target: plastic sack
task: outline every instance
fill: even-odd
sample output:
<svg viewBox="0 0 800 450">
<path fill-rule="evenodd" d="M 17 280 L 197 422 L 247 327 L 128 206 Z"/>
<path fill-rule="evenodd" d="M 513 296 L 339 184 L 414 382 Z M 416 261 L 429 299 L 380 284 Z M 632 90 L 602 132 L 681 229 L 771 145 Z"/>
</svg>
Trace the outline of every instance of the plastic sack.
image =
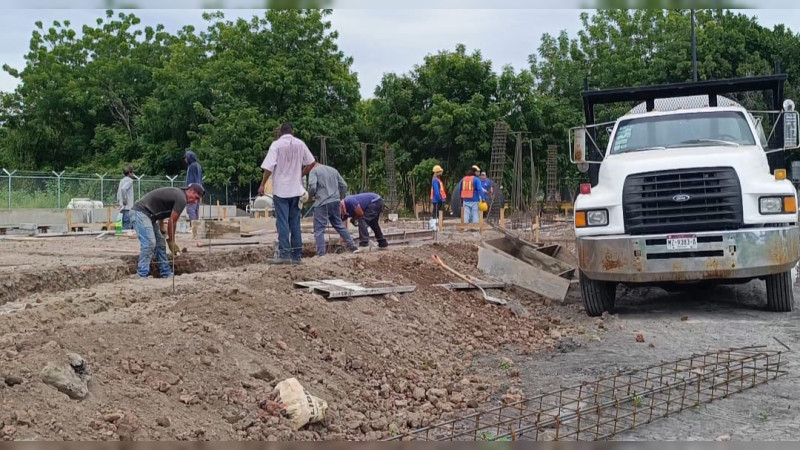
<svg viewBox="0 0 800 450">
<path fill-rule="evenodd" d="M 295 430 L 298 430 L 307 424 L 322 421 L 328 406 L 326 401 L 312 395 L 305 390 L 296 378 L 289 378 L 277 384 L 272 393 L 275 400 L 283 405 L 283 409 L 281 413 L 290 420 Z"/>
</svg>

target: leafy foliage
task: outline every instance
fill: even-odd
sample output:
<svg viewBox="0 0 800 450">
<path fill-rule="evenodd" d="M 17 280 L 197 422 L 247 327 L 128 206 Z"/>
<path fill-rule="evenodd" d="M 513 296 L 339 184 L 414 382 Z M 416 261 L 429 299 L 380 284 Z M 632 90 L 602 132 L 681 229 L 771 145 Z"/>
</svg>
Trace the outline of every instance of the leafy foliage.
<svg viewBox="0 0 800 450">
<path fill-rule="evenodd" d="M 162 25 L 144 26 L 134 14 L 107 12 L 92 25 L 75 30 L 68 21 L 35 25 L 24 69 L 2 68 L 21 82 L 13 93 L 0 93 L 0 165 L 11 168 L 43 170 L 114 171 L 132 162 L 141 174 L 172 174 L 184 170 L 183 151 L 189 147 L 197 151 L 209 184 L 244 184 L 260 179 L 259 165 L 281 121 L 293 121 L 298 134 L 319 156 L 319 135 L 327 135 L 328 157 L 357 192 L 361 182 L 360 142 L 370 143 L 367 172 L 369 189 L 385 191 L 383 145 L 394 147 L 401 194 L 410 202 L 412 177 L 418 199 L 427 197 L 432 164 L 442 164 L 449 191 L 473 163 L 488 168 L 494 122 L 504 119 L 514 131 L 526 131 L 524 165 L 531 163 L 527 143 L 532 142 L 539 179 L 543 178 L 546 145 L 560 146 L 560 177 L 579 177 L 567 160 L 567 129 L 583 122 L 581 95 L 585 76 L 593 89 L 688 81 L 692 79 L 689 40 L 690 10 L 603 10 L 581 15 L 582 29 L 576 36 L 544 34 L 538 49 L 529 56 L 530 68 L 516 71 L 508 66 L 497 69 L 477 49 L 469 53 L 464 45 L 427 55 L 405 74 L 386 73 L 371 100 L 360 100 L 358 78 L 351 68 L 353 59 L 339 50 L 329 19 L 331 11 L 282 9 L 294 2 L 270 1 L 274 8 L 249 19 L 228 20 L 219 12 L 205 14 L 206 30 L 188 26 L 169 34 Z M 796 73 L 800 73 L 800 37 L 783 26 L 767 29 L 748 16 L 724 10 L 698 10 L 697 19 L 699 79 L 710 79 L 769 74 L 778 60 L 790 77 L 785 96 L 798 97 Z M 507 164 L 505 191 L 511 184 L 511 164 Z M 607 111 L 603 120 L 611 120 L 618 111 Z M 507 154 L 511 157 L 515 140 L 511 137 Z M 304 2 L 325 7 L 327 0 Z"/>
</svg>

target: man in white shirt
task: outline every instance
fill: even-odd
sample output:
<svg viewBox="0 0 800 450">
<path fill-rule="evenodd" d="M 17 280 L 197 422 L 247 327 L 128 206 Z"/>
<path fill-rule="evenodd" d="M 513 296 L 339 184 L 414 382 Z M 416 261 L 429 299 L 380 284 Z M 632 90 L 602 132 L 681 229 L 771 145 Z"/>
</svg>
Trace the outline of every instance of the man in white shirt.
<svg viewBox="0 0 800 450">
<path fill-rule="evenodd" d="M 301 264 L 302 248 L 299 201 L 305 190 L 302 185 L 302 174 L 303 166 L 312 164 L 316 161 L 305 143 L 301 140 L 293 136 L 293 127 L 291 123 L 283 123 L 280 128 L 280 137 L 271 144 L 265 159 L 260 167 L 264 170 L 263 179 L 258 191 L 258 195 L 263 195 L 268 179 L 273 176 L 273 201 L 279 238 L 279 257 L 269 261 L 273 264 Z"/>
<path fill-rule="evenodd" d="M 122 214 L 123 229 L 128 230 L 133 228 L 130 211 L 134 203 L 133 181 L 134 169 L 130 166 L 126 166 L 123 170 L 124 177 L 120 182 L 117 193 L 117 199 L 121 214 Z"/>
</svg>

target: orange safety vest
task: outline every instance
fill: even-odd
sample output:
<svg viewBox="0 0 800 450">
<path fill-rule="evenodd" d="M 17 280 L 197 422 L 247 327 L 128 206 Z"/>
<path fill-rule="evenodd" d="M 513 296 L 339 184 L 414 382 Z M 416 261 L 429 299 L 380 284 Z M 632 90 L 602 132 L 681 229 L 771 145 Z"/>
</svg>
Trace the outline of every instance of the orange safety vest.
<svg viewBox="0 0 800 450">
<path fill-rule="evenodd" d="M 474 197 L 475 187 L 474 179 L 477 177 L 467 175 L 462 179 L 461 196 L 462 199 L 471 199 Z"/>
<path fill-rule="evenodd" d="M 440 192 L 440 196 L 442 200 L 446 200 L 447 196 L 444 185 L 441 179 L 438 179 Z M 434 191 L 433 187 L 434 183 L 437 179 L 438 178 L 434 177 L 431 184 L 430 199 L 433 200 L 434 198 Z"/>
</svg>

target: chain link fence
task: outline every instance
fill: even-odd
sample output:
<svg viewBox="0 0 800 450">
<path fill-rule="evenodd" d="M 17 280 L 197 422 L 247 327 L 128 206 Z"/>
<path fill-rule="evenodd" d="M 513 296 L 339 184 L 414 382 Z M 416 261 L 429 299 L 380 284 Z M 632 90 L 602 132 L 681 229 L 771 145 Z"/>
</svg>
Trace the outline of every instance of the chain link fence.
<svg viewBox="0 0 800 450">
<path fill-rule="evenodd" d="M 86 198 L 97 201 L 102 201 L 105 206 L 117 206 L 117 190 L 122 177 L 114 177 L 103 174 L 86 174 L 59 172 L 37 172 L 9 170 L 0 168 L 0 209 L 29 208 L 66 208 L 72 198 Z M 184 179 L 179 176 L 146 176 L 134 177 L 134 196 L 136 200 L 153 190 L 163 187 L 184 187 Z M 230 204 L 232 194 L 238 194 L 236 187 L 228 183 L 221 186 L 204 186 L 207 193 L 202 202 L 208 204 Z"/>
</svg>

